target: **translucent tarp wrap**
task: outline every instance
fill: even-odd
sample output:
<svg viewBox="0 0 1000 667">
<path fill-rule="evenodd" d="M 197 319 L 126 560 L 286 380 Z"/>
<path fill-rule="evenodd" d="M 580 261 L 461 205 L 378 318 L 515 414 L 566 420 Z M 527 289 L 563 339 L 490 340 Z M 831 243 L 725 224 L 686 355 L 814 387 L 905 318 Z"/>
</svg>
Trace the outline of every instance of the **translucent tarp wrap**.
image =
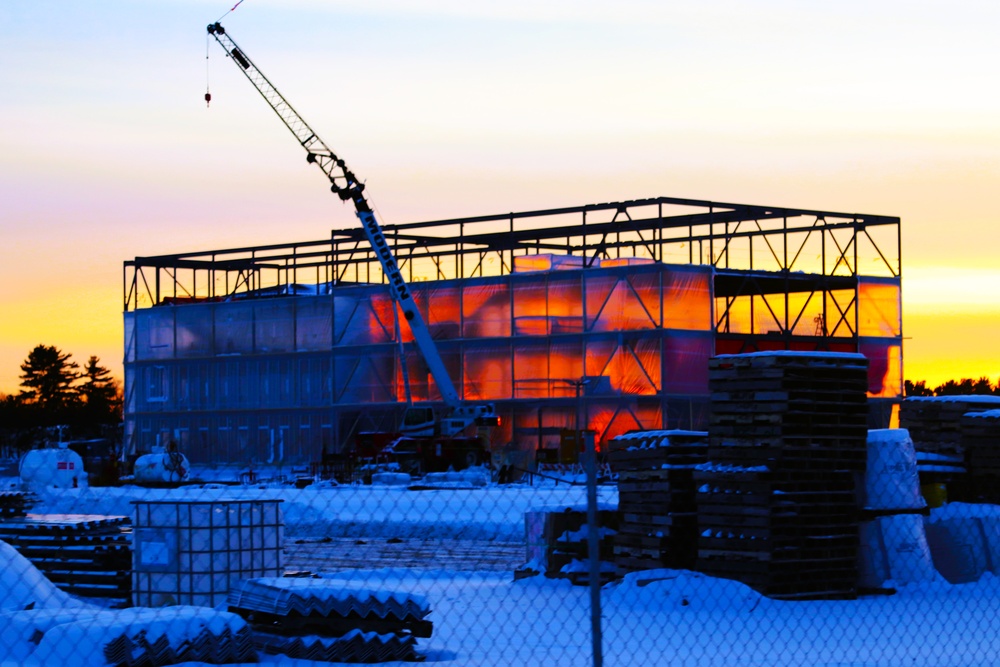
<svg viewBox="0 0 1000 667">
<path fill-rule="evenodd" d="M 177 357 L 204 357 L 214 353 L 212 304 L 192 304 L 181 308 L 171 308 L 175 316 L 177 353 Z"/>
<path fill-rule="evenodd" d="M 862 339 L 859 343 L 859 351 L 869 359 L 869 395 L 873 397 L 896 397 L 902 394 L 902 349 L 897 339 L 870 339 Z"/>
<path fill-rule="evenodd" d="M 295 299 L 295 350 L 300 351 L 325 351 L 331 348 L 333 340 L 333 313 L 334 303 L 332 298 L 319 298 L 315 299 Z"/>
<path fill-rule="evenodd" d="M 898 281 L 885 279 L 862 277 L 859 281 L 858 291 L 859 335 L 877 337 L 895 337 L 901 335 L 901 303 L 900 286 Z"/>
<path fill-rule="evenodd" d="M 572 383 L 586 379 L 584 402 L 590 428 L 601 413 L 617 410 L 619 398 L 651 397 L 660 413 L 689 425 L 704 419 L 703 398 L 707 393 L 707 359 L 716 353 L 744 351 L 745 340 L 727 340 L 713 329 L 713 312 L 719 312 L 721 331 L 761 333 L 788 320 L 791 333 L 802 337 L 830 335 L 838 339 L 854 335 L 854 292 L 802 293 L 779 295 L 717 299 L 713 296 L 715 273 L 711 267 L 663 265 L 651 262 L 613 261 L 585 270 L 561 267 L 455 281 L 416 282 L 410 287 L 449 374 L 463 399 L 508 402 L 500 411 L 512 415 L 534 408 L 518 401 L 555 401 L 545 408 L 560 412 L 574 395 Z M 333 449 L 345 449 L 362 419 L 381 424 L 395 423 L 404 401 L 439 401 L 441 396 L 409 329 L 383 285 L 343 285 L 308 296 L 275 296 L 165 305 L 126 313 L 128 394 L 130 450 L 147 451 L 159 432 L 188 428 L 196 411 L 232 411 L 241 419 L 257 420 L 251 413 L 263 410 L 296 414 L 324 408 L 332 409 Z M 899 395 L 901 354 L 898 337 L 865 337 L 860 350 L 871 357 L 871 396 L 890 398 Z M 892 322 L 890 303 L 899 290 L 892 281 L 866 281 L 861 309 L 883 324 Z M 529 448 L 538 435 L 512 432 L 493 440 L 512 439 L 519 448 Z M 304 452 L 317 433 L 314 428 L 290 439 Z M 758 349 L 779 349 L 787 345 L 781 337 L 757 339 Z M 741 307 L 755 311 L 746 325 L 740 323 Z M 207 442 L 232 440 L 232 436 L 209 434 Z M 807 340 L 795 340 L 792 348 L 813 349 Z M 853 351 L 854 339 L 846 338 L 844 351 Z M 162 427 L 147 423 L 159 414 Z"/>
</svg>

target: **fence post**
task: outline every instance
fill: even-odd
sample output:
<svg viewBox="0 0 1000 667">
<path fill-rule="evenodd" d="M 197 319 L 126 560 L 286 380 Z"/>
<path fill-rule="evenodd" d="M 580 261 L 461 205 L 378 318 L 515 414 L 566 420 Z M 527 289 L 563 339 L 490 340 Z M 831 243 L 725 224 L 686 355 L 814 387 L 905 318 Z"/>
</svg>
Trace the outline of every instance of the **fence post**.
<svg viewBox="0 0 1000 667">
<path fill-rule="evenodd" d="M 598 516 L 596 447 L 593 431 L 588 431 L 583 434 L 585 445 L 585 460 L 587 503 L 587 519 L 588 531 L 587 535 L 589 570 L 589 587 L 591 607 L 591 628 L 593 659 L 593 667 L 602 667 L 603 663 L 601 614 L 601 578 L 599 544 L 600 540 Z"/>
</svg>

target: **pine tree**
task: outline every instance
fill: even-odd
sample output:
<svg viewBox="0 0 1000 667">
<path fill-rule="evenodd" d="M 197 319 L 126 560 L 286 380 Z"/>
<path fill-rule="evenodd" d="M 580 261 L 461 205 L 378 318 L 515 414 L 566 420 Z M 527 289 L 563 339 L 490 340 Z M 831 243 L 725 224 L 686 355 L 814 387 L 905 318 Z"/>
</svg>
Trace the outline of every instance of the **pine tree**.
<svg viewBox="0 0 1000 667">
<path fill-rule="evenodd" d="M 51 416 L 56 415 L 79 404 L 79 395 L 73 385 L 80 376 L 77 371 L 78 363 L 70 361 L 70 354 L 64 353 L 53 346 L 38 345 L 29 354 L 25 362 L 21 364 L 21 391 L 18 398 L 24 403 L 32 405 Z"/>
<path fill-rule="evenodd" d="M 94 425 L 117 423 L 121 419 L 120 412 L 121 403 L 119 386 L 108 369 L 99 364 L 99 357 L 91 356 L 88 360 L 80 377 L 84 382 L 78 387 L 78 392 L 85 402 L 84 410 L 87 416 L 87 421 Z"/>
<path fill-rule="evenodd" d="M 908 397 L 921 396 L 932 396 L 934 392 L 926 386 L 926 383 L 923 379 L 914 383 L 909 380 L 905 380 L 904 385 L 904 396 Z"/>
</svg>

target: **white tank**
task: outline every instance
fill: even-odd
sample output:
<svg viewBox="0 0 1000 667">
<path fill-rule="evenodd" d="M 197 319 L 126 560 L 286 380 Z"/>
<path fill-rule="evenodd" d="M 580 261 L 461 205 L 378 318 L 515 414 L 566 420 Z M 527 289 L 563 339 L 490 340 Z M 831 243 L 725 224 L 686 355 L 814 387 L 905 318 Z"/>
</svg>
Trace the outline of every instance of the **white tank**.
<svg viewBox="0 0 1000 667">
<path fill-rule="evenodd" d="M 139 484 L 153 484 L 174 483 L 187 481 L 189 477 L 190 465 L 186 457 L 178 451 L 168 452 L 159 448 L 154 452 L 140 456 L 134 463 L 134 481 Z"/>
<path fill-rule="evenodd" d="M 82 458 L 75 452 L 67 448 L 47 448 L 27 452 L 22 458 L 19 465 L 19 471 L 22 482 L 29 490 L 36 492 L 51 489 L 64 489 L 85 487 L 87 483 L 87 475 L 84 469 Z"/>
</svg>

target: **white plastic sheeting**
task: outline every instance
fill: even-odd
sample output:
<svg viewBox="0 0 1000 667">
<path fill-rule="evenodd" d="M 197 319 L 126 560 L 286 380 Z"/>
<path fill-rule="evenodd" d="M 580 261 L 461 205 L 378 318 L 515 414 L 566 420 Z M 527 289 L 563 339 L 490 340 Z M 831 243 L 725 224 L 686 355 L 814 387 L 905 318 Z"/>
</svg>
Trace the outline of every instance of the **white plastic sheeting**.
<svg viewBox="0 0 1000 667">
<path fill-rule="evenodd" d="M 862 523 L 860 531 L 859 585 L 864 588 L 879 588 L 930 582 L 941 579 L 934 566 L 924 527 L 924 518 L 916 513 L 880 517 L 872 521 Z"/>
<path fill-rule="evenodd" d="M 868 431 L 867 446 L 867 463 L 865 481 L 865 507 L 878 510 L 918 510 L 927 507 L 926 502 L 921 494 L 916 455 L 914 445 L 907 429 L 875 429 Z"/>
</svg>

